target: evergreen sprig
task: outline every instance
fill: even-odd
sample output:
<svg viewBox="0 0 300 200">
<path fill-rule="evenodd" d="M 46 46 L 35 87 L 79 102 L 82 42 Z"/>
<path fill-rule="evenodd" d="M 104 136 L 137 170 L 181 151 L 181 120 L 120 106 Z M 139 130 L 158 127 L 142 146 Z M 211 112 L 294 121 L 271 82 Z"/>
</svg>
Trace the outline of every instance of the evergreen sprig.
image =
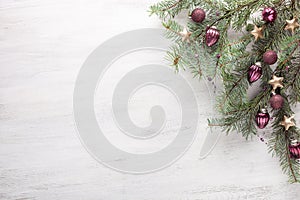
<svg viewBox="0 0 300 200">
<path fill-rule="evenodd" d="M 300 164 L 290 157 L 289 147 L 291 139 L 300 139 L 300 133 L 297 127 L 292 127 L 287 130 L 279 124 L 285 116 L 290 116 L 294 114 L 291 107 L 300 102 L 300 33 L 298 28 L 294 35 L 289 31 L 285 30 L 286 22 L 294 17 L 298 18 L 300 13 L 300 2 L 296 0 L 165 0 L 150 7 L 150 14 L 155 14 L 162 20 L 162 24 L 166 29 L 166 37 L 172 40 L 173 44 L 167 53 L 167 58 L 176 70 L 189 68 L 195 77 L 203 77 L 210 79 L 222 79 L 223 89 L 217 98 L 217 109 L 222 114 L 221 118 L 209 120 L 209 126 L 221 126 L 225 132 L 237 131 L 248 139 L 258 133 L 254 119 L 259 109 L 268 106 L 272 89 L 268 83 L 273 75 L 284 77 L 284 87 L 281 91 L 281 95 L 285 100 L 284 106 L 279 110 L 272 110 L 272 132 L 268 142 L 269 151 L 273 156 L 277 156 L 284 172 L 289 176 L 291 182 L 300 182 Z M 247 79 L 248 67 L 257 62 L 262 63 L 263 73 L 259 90 L 256 96 L 250 100 L 247 93 L 250 85 Z M 179 14 L 186 9 L 189 15 L 198 6 L 206 11 L 206 19 L 201 23 L 195 23 L 190 20 L 184 25 L 178 23 L 175 18 Z M 207 27 L 216 26 L 221 33 L 217 45 L 210 47 L 205 46 L 205 35 Z M 260 13 L 264 7 L 274 7 L 277 12 L 277 20 L 272 23 L 267 23 L 262 20 Z M 268 50 L 276 50 L 280 55 L 276 66 L 269 66 L 263 62 L 263 54 Z M 251 35 L 254 25 L 264 28 L 264 38 L 257 40 Z M 182 35 L 180 34 L 185 26 L 192 33 L 190 42 L 182 41 Z M 232 31 L 237 33 L 238 37 L 232 38 Z"/>
</svg>

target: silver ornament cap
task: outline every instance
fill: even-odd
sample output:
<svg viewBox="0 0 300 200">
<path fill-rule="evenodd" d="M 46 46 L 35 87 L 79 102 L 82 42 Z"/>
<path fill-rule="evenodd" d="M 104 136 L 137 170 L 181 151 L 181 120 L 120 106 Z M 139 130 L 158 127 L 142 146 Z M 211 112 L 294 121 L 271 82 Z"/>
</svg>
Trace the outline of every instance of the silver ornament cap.
<svg viewBox="0 0 300 200">
<path fill-rule="evenodd" d="M 297 139 L 293 139 L 291 142 L 291 146 L 297 146 L 299 144 Z"/>
</svg>

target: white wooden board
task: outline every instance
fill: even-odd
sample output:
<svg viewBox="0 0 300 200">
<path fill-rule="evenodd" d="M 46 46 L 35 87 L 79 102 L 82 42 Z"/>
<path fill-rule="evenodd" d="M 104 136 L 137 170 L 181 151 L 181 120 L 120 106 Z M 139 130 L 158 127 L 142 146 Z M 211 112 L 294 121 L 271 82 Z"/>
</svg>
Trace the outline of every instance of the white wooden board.
<svg viewBox="0 0 300 200">
<path fill-rule="evenodd" d="M 74 85 L 80 67 L 90 53 L 100 44 L 111 37 L 125 31 L 142 28 L 161 28 L 160 21 L 155 17 L 149 18 L 146 9 L 157 0 L 61 0 L 57 1 L 43 0 L 0 0 L 0 199 L 71 199 L 97 199 L 156 200 L 223 199 L 266 199 L 291 200 L 300 198 L 300 185 L 288 185 L 286 176 L 282 174 L 277 160 L 267 153 L 267 147 L 255 137 L 252 141 L 246 141 L 239 135 L 222 136 L 220 141 L 212 153 L 205 160 L 198 160 L 204 136 L 199 136 L 184 156 L 171 166 L 163 170 L 145 175 L 133 175 L 120 173 L 105 167 L 93 159 L 81 144 L 77 135 L 73 117 L 72 100 Z M 205 118 L 199 128 L 199 135 L 206 129 Z M 209 112 L 202 107 L 201 113 Z M 198 96 L 205 94 L 199 90 Z M 137 105 L 142 109 L 143 103 Z"/>
</svg>

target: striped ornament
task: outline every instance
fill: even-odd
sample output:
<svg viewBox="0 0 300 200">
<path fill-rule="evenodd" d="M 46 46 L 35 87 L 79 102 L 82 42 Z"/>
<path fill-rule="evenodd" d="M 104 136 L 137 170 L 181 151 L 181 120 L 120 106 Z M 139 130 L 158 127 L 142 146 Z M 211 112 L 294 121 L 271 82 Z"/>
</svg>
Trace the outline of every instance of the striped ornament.
<svg viewBox="0 0 300 200">
<path fill-rule="evenodd" d="M 277 13 L 275 9 L 276 8 L 271 7 L 268 7 L 264 8 L 264 9 L 262 13 L 263 20 L 268 23 L 270 22 L 274 22 L 275 21 L 277 17 Z"/>
<path fill-rule="evenodd" d="M 296 144 L 290 145 L 289 148 L 291 158 L 298 159 L 300 159 L 300 143 L 298 143 Z"/>
<path fill-rule="evenodd" d="M 217 31 L 217 28 L 213 26 L 213 27 L 208 28 L 206 32 L 205 39 L 206 44 L 209 48 L 210 47 L 217 43 L 220 37 L 220 33 L 218 29 Z"/>
<path fill-rule="evenodd" d="M 260 67 L 261 65 L 260 63 L 256 63 L 256 64 L 251 66 L 248 71 L 248 79 L 249 83 L 252 83 L 258 80 L 262 75 L 262 68 Z"/>
<path fill-rule="evenodd" d="M 270 119 L 270 116 L 268 112 L 264 109 L 261 110 L 263 111 L 259 111 L 256 116 L 255 119 L 256 123 L 258 127 L 258 128 L 262 129 L 266 127 L 267 126 Z"/>
</svg>

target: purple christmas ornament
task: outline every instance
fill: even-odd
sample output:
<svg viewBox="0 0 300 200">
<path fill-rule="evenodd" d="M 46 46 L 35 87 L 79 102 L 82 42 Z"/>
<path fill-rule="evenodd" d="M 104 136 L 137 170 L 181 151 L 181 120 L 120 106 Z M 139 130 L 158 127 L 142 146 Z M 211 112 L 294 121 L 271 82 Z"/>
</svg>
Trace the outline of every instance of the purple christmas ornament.
<svg viewBox="0 0 300 200">
<path fill-rule="evenodd" d="M 266 51 L 263 55 L 263 59 L 266 64 L 271 65 L 272 65 L 276 63 L 278 59 L 278 56 L 276 52 L 272 50 L 270 50 Z"/>
<path fill-rule="evenodd" d="M 218 29 L 217 28 L 213 26 L 213 27 L 208 28 L 206 31 L 205 40 L 206 38 L 206 44 L 209 48 L 210 47 L 217 43 L 220 37 L 220 33 Z"/>
<path fill-rule="evenodd" d="M 268 23 L 270 22 L 274 22 L 275 21 L 277 17 L 277 13 L 275 9 L 276 8 L 268 7 L 266 9 L 265 7 L 262 13 L 263 20 Z"/>
<path fill-rule="evenodd" d="M 262 72 L 261 63 L 257 62 L 259 63 L 255 63 L 257 64 L 251 66 L 248 71 L 248 79 L 249 83 L 252 83 L 256 81 L 262 76 Z"/>
<path fill-rule="evenodd" d="M 193 10 L 191 14 L 191 17 L 194 22 L 199 23 L 203 22 L 206 16 L 206 14 L 204 10 L 200 8 L 197 8 Z"/>
<path fill-rule="evenodd" d="M 289 150 L 291 158 L 298 159 L 300 159 L 300 144 L 297 140 L 293 140 L 291 143 L 290 147 L 289 145 Z"/>
<path fill-rule="evenodd" d="M 270 119 L 270 116 L 266 109 L 260 109 L 262 110 L 258 112 L 255 118 L 256 123 L 258 127 L 258 128 L 262 129 L 266 127 Z"/>
<path fill-rule="evenodd" d="M 279 94 L 273 94 L 271 98 L 270 99 L 270 104 L 273 109 L 281 109 L 283 107 L 284 103 L 284 98 Z"/>
</svg>

